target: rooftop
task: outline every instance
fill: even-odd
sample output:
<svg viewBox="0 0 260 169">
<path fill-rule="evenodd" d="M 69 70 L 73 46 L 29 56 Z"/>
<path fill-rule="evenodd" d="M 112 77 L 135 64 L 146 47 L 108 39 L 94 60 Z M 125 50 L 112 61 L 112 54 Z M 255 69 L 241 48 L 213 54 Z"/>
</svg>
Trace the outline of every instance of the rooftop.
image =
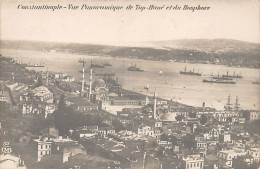
<svg viewBox="0 0 260 169">
<path fill-rule="evenodd" d="M 30 95 L 39 96 L 44 96 L 52 93 L 47 87 L 43 86 L 40 86 L 31 90 L 27 93 L 25 93 L 25 95 L 32 94 Z"/>
<path fill-rule="evenodd" d="M 88 100 L 81 97 L 70 97 L 66 99 L 68 100 L 66 101 L 68 101 L 78 106 L 94 106 L 96 105 L 92 103 L 88 101 Z"/>
</svg>

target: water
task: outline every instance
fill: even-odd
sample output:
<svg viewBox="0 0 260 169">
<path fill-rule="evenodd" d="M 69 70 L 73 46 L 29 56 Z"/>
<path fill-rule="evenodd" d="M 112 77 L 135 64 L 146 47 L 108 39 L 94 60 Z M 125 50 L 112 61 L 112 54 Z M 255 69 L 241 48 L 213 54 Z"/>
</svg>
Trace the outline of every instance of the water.
<svg viewBox="0 0 260 169">
<path fill-rule="evenodd" d="M 242 108 L 247 109 L 255 109 L 259 110 L 260 85 L 252 84 L 252 81 L 260 81 L 260 76 L 259 69 L 226 67 L 222 65 L 194 64 L 172 62 L 154 61 L 150 61 L 135 59 L 119 58 L 68 54 L 49 52 L 30 51 L 22 50 L 10 50 L 4 49 L 1 53 L 5 56 L 10 56 L 17 60 L 31 64 L 38 63 L 45 61 L 45 68 L 33 68 L 36 70 L 47 70 L 57 72 L 63 72 L 76 77 L 76 79 L 80 79 L 81 75 L 77 72 L 83 67 L 78 62 L 80 58 L 84 58 L 90 65 L 91 58 L 94 62 L 109 61 L 113 66 L 113 70 L 110 70 L 117 73 L 116 74 L 124 88 L 145 94 L 151 95 L 156 88 L 159 97 L 176 100 L 180 102 L 194 106 L 201 106 L 204 101 L 207 107 L 212 107 L 222 110 L 227 100 L 229 93 L 231 96 L 231 102 L 234 103 L 237 95 Z M 226 74 L 227 70 L 232 75 L 234 71 L 242 74 L 243 79 L 237 79 L 237 84 L 218 84 L 202 83 L 203 78 L 210 76 L 213 72 L 214 75 L 221 74 L 219 75 Z M 202 77 L 184 75 L 180 75 L 179 71 L 184 69 L 185 65 L 188 71 L 194 68 L 195 70 L 203 73 Z M 135 63 L 146 71 L 143 72 L 131 72 L 127 70 L 131 63 Z M 144 88 L 148 83 L 150 88 L 147 92 Z M 163 72 L 162 75 L 158 75 L 160 70 Z"/>
</svg>

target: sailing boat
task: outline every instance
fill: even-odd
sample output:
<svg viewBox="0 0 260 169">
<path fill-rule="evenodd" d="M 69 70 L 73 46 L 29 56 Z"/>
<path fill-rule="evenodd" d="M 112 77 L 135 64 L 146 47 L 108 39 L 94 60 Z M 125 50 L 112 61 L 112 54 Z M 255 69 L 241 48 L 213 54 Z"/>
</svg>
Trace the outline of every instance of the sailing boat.
<svg viewBox="0 0 260 169">
<path fill-rule="evenodd" d="M 161 69 L 159 72 L 159 75 L 163 75 L 161 74 L 163 73 Z"/>
</svg>

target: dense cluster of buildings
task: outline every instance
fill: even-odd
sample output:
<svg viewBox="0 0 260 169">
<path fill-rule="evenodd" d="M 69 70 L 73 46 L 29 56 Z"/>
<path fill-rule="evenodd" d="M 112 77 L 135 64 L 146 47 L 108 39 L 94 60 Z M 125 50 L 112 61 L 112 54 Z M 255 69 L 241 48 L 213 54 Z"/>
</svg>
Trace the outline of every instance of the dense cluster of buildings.
<svg viewBox="0 0 260 169">
<path fill-rule="evenodd" d="M 193 107 L 159 98 L 155 90 L 152 97 L 122 89 L 115 79 L 114 75 L 110 77 L 95 78 L 91 68 L 89 74 L 89 85 L 85 81 L 85 73 L 84 61 L 80 61 L 83 63 L 82 78 L 80 83 L 72 77 L 62 73 L 40 72 L 31 72 L 24 78 L 35 79 L 26 84 L 13 76 L 1 80 L 0 91 L 0 104 L 7 106 L 7 112 L 2 112 L 6 118 L 0 130 L 3 137 L 1 144 L 0 168 L 8 167 L 13 169 L 40 168 L 52 168 L 74 169 L 97 168 L 166 169 L 170 168 L 183 169 L 209 169 L 236 168 L 240 161 L 247 166 L 259 166 L 260 162 L 259 145 L 259 135 L 247 127 L 259 121 L 260 117 L 259 111 L 253 110 L 240 110 L 237 102 L 233 110 L 229 102 L 222 112 L 206 107 Z M 73 113 L 82 115 L 81 118 L 90 118 L 91 125 L 87 124 L 67 129 L 67 134 L 62 136 L 58 128 L 50 122 L 59 108 L 61 95 L 65 95 L 65 104 Z M 39 120 L 33 126 L 41 126 L 40 131 L 34 132 L 30 129 L 26 129 L 24 120 L 31 121 L 35 119 Z M 22 126 L 16 140 L 12 140 L 12 137 L 8 137 L 9 132 L 19 130 L 9 124 L 18 116 L 14 124 Z M 2 56 L 0 64 L 6 67 L 15 65 L 11 59 L 6 60 Z M 11 111 L 17 116 L 8 116 Z M 2 73 L 9 69 L 1 69 Z M 16 148 L 22 144 L 23 148 Z M 24 68 L 18 68 L 25 72 Z M 99 119 L 95 120 L 97 114 Z"/>
</svg>

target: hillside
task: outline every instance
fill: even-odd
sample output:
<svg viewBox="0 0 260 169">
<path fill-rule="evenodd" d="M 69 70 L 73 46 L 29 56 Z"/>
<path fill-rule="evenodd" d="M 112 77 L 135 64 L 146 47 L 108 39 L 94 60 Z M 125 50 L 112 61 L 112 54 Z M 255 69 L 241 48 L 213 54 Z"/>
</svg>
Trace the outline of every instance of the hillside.
<svg viewBox="0 0 260 169">
<path fill-rule="evenodd" d="M 148 60 L 155 60 L 183 62 L 197 63 L 214 64 L 221 64 L 225 65 L 241 67 L 245 67 L 260 68 L 260 44 L 249 43 L 235 40 L 217 39 L 213 40 L 200 39 L 196 40 L 185 40 L 165 41 L 149 42 L 145 42 L 147 47 L 141 47 L 115 46 L 103 45 L 87 44 L 65 43 L 54 43 L 40 42 L 18 41 L 1 41 L 1 48 L 14 49 L 20 49 L 42 51 L 50 51 L 54 50 L 58 52 L 79 54 L 106 56 L 117 57 L 136 58 Z"/>
</svg>

